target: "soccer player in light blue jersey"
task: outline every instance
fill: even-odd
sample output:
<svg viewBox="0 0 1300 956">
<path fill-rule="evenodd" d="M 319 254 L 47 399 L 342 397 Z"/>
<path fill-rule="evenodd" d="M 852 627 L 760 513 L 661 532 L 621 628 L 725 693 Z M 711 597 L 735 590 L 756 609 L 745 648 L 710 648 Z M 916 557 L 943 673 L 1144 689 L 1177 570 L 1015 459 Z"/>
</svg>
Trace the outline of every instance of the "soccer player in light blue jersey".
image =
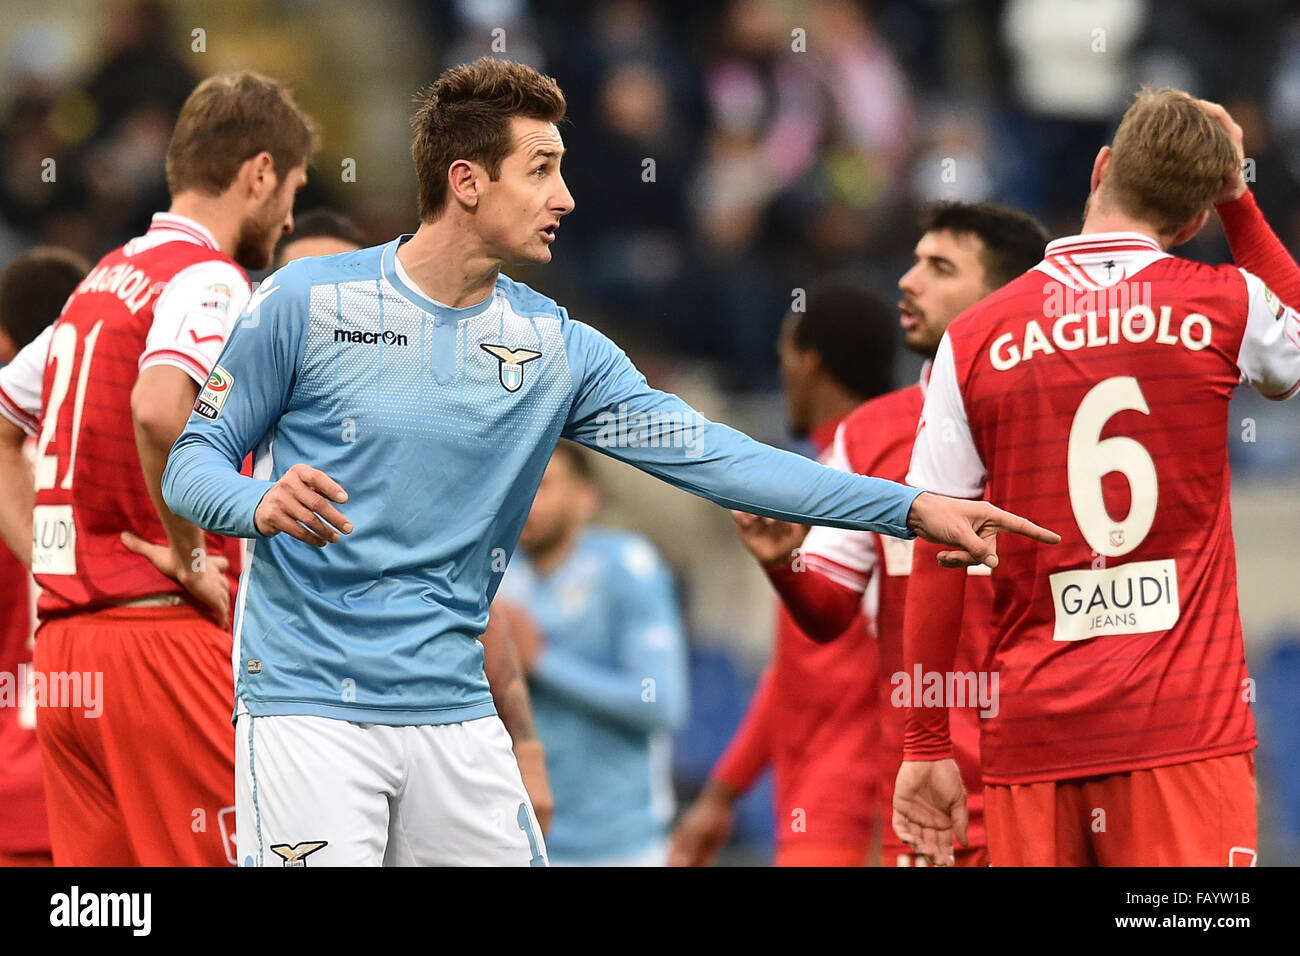
<svg viewBox="0 0 1300 956">
<path fill-rule="evenodd" d="M 676 396 L 653 389 L 613 342 L 548 298 L 500 273 L 506 263 L 548 263 L 559 223 L 575 205 L 560 173 L 564 96 L 554 81 L 523 65 L 483 59 L 446 71 L 426 92 L 413 121 L 420 224 L 416 233 L 355 253 L 297 260 L 267 278 L 250 301 L 170 457 L 164 480 L 166 501 L 176 513 L 218 533 L 250 538 L 235 614 L 237 821 L 240 859 L 244 864 L 546 864 L 545 847 L 486 683 L 479 634 L 555 443 L 563 435 L 729 508 L 786 520 L 927 538 L 950 546 L 939 559 L 955 565 L 996 562 L 995 534 L 1004 530 L 1054 542 L 1056 535 L 983 502 L 952 499 L 820 466 L 702 418 Z M 255 455 L 253 478 L 237 473 L 249 450 Z"/>
<path fill-rule="evenodd" d="M 683 725 L 687 712 L 687 650 L 671 576 L 651 544 L 638 535 L 618 529 L 587 526 L 599 503 L 599 490 L 586 451 L 562 440 L 547 467 L 492 610 L 494 618 L 509 605 L 519 621 L 511 630 L 531 686 L 534 716 L 544 749 L 556 809 L 546 843 L 552 863 L 579 865 L 664 865 L 667 860 L 667 828 L 674 808 L 670 760 L 671 735 Z"/>
</svg>

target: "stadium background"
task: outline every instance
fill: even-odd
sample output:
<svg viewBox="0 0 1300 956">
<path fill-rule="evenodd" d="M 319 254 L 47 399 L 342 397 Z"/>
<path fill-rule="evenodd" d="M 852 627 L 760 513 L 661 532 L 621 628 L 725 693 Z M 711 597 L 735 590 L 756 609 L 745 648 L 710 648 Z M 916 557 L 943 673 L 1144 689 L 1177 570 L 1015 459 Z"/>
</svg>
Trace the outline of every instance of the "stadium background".
<svg viewBox="0 0 1300 956">
<path fill-rule="evenodd" d="M 162 159 L 176 110 L 199 77 L 229 69 L 254 68 L 288 82 L 323 127 L 323 147 L 295 211 L 326 204 L 352 215 L 377 243 L 414 228 L 415 184 L 409 158 L 411 95 L 446 67 L 486 53 L 529 63 L 555 76 L 570 99 L 565 176 L 577 201 L 550 266 L 511 271 L 616 338 L 654 383 L 764 440 L 790 447 L 776 376 L 774 334 L 794 292 L 831 268 L 856 268 L 892 303 L 896 279 L 910 262 L 920 205 L 939 198 L 1006 201 L 1039 215 L 1055 236 L 1076 231 L 1093 158 L 1139 82 L 1179 86 L 1224 103 L 1242 125 L 1258 202 L 1293 254 L 1300 252 L 1300 10 L 1288 0 L 1021 0 L 734 0 L 727 2 L 460 0 L 172 0 L 152 3 L 87 0 L 6 0 L 0 27 L 0 263 L 36 243 L 58 243 L 95 257 L 145 229 L 150 213 L 167 205 Z M 1293 583 L 1300 524 L 1300 418 L 1294 405 L 1273 406 L 1245 389 L 1235 401 L 1230 430 L 1242 616 L 1260 723 L 1261 863 L 1300 863 L 1300 588 Z M 608 499 L 600 520 L 638 529 L 656 541 L 674 568 L 692 642 L 692 719 L 678 739 L 675 761 L 679 798 L 691 797 L 733 730 L 768 651 L 773 613 L 772 592 L 734 537 L 727 513 L 618 464 L 600 461 Z M 762 862 L 771 852 L 770 790 L 763 784 L 745 802 L 730 862 Z M 1214 221 L 1182 254 L 1222 263 L 1229 255 Z M 899 385 L 915 378 L 919 361 L 900 355 Z"/>
</svg>

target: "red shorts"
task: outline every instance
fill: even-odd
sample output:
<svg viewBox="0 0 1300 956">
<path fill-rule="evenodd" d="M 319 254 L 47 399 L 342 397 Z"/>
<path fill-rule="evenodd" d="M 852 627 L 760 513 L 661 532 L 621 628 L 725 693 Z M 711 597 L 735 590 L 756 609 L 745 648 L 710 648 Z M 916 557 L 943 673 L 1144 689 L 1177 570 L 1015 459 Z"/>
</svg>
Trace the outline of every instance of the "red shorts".
<svg viewBox="0 0 1300 956">
<path fill-rule="evenodd" d="M 985 810 L 991 859 L 994 866 L 1254 866 L 1257 846 L 1256 792 L 1251 751 L 1212 759 L 1084 779 L 1016 785 L 985 785 Z"/>
<path fill-rule="evenodd" d="M 870 848 L 869 844 L 837 843 L 813 843 L 797 840 L 787 840 L 777 845 L 774 865 L 780 867 L 858 867 L 867 865 Z"/>
<path fill-rule="evenodd" d="M 59 866 L 186 865 L 233 865 L 234 768 L 232 636 L 190 606 L 172 607 L 116 608 L 51 620 L 37 632 L 33 668 L 53 688 L 61 681 L 64 691 L 37 700 L 37 736 L 41 749 L 54 862 Z M 76 700 L 71 674 L 80 674 L 81 698 Z"/>
</svg>

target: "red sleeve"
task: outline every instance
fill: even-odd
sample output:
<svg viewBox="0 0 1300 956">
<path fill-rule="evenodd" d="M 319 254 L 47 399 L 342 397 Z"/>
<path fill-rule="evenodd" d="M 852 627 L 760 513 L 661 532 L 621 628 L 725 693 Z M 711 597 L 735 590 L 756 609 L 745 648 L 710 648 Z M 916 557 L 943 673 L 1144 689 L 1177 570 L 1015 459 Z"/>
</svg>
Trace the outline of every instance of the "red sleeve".
<svg viewBox="0 0 1300 956">
<path fill-rule="evenodd" d="M 763 673 L 747 711 L 727 748 L 714 767 L 711 776 L 740 793 L 747 791 L 770 761 L 770 722 L 774 696 L 772 670 L 770 665 Z"/>
<path fill-rule="evenodd" d="M 814 640 L 823 643 L 833 640 L 846 630 L 860 610 L 862 597 L 861 593 L 838 583 L 821 573 L 809 570 L 796 571 L 786 564 L 775 568 L 765 568 L 768 577 L 799 629 Z"/>
<path fill-rule="evenodd" d="M 1236 265 L 1256 275 L 1287 304 L 1293 307 L 1300 307 L 1300 269 L 1267 222 L 1258 207 L 1251 191 L 1247 190 L 1238 200 L 1216 206 Z"/>
<path fill-rule="evenodd" d="M 930 674 L 938 674 L 946 687 L 948 674 L 953 671 L 961 625 L 967 574 L 964 569 L 946 569 L 937 564 L 937 555 L 944 547 L 917 539 L 914 546 L 913 566 L 907 589 L 904 617 L 904 673 L 911 681 L 918 672 L 922 675 L 922 687 L 910 687 L 912 704 L 924 700 Z M 948 700 L 941 691 L 938 701 L 931 701 L 931 706 L 907 706 L 904 760 L 937 760 L 953 757 L 949 726 Z"/>
</svg>

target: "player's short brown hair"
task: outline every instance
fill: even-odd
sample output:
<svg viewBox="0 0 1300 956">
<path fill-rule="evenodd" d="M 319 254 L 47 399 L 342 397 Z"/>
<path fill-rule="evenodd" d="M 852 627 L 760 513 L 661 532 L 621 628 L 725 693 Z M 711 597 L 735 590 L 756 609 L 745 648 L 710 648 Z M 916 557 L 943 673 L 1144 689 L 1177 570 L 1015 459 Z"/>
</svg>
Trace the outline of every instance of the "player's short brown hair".
<svg viewBox="0 0 1300 956">
<path fill-rule="evenodd" d="M 318 130 L 314 120 L 297 106 L 289 89 L 281 83 L 250 71 L 212 76 L 201 82 L 184 102 L 166 154 L 166 174 L 171 195 L 192 189 L 210 196 L 220 195 L 232 183 L 242 163 L 264 151 L 271 155 L 276 173 L 282 183 L 287 172 L 308 162 L 318 147 Z"/>
<path fill-rule="evenodd" d="M 20 350 L 59 317 L 67 300 L 89 271 L 92 265 L 79 254 L 68 249 L 52 246 L 38 246 L 13 259 L 0 274 L 0 327 Z"/>
<path fill-rule="evenodd" d="M 1186 92 L 1169 88 L 1154 90 L 1143 86 L 1121 120 L 1111 146 L 1112 154 L 1104 188 L 1109 199 L 1128 213 L 1157 227 L 1161 232 L 1169 235 L 1189 223 L 1211 204 L 1225 177 L 1236 169 L 1239 161 L 1227 131 Z"/>
<path fill-rule="evenodd" d="M 418 182 L 418 212 L 421 222 L 432 222 L 442 214 L 448 194 L 448 171 L 453 161 L 469 160 L 484 166 L 493 181 L 499 175 L 501 164 L 514 147 L 508 120 L 516 116 L 558 123 L 563 120 L 567 107 L 565 97 L 555 80 L 526 65 L 484 57 L 469 64 L 457 66 L 442 73 L 434 83 L 416 95 L 419 106 L 411 121 L 414 132 L 412 151 Z"/>
</svg>

